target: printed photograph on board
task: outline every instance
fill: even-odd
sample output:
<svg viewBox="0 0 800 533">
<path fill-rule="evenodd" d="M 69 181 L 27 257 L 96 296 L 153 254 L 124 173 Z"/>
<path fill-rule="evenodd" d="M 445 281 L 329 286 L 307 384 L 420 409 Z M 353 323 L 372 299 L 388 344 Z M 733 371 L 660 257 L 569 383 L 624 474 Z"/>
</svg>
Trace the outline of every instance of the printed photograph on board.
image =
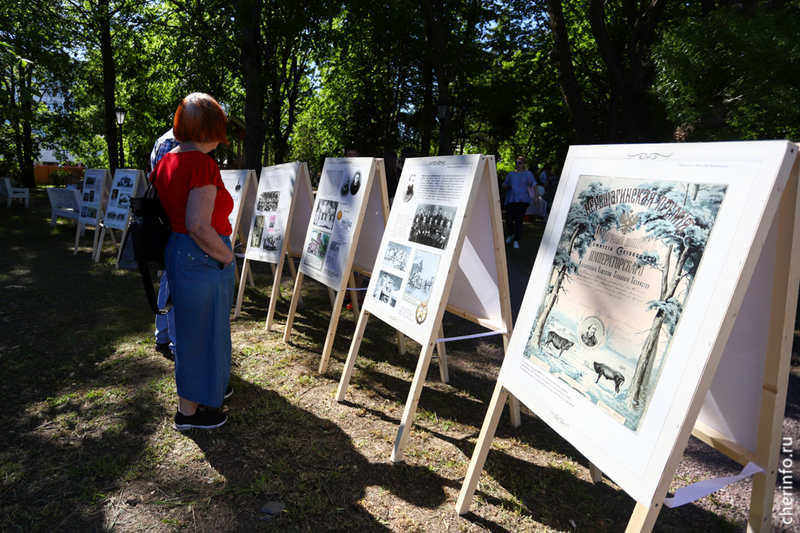
<svg viewBox="0 0 800 533">
<path fill-rule="evenodd" d="M 321 270 L 323 265 L 323 260 L 327 252 L 328 246 L 330 239 L 330 233 L 317 230 L 311 230 L 311 238 L 308 242 L 306 252 L 303 256 L 306 265 L 317 270 Z"/>
<path fill-rule="evenodd" d="M 431 289 L 433 285 L 440 260 L 440 256 L 417 249 L 408 278 L 405 291 L 405 295 L 411 298 L 415 301 L 425 302 L 429 301 Z"/>
<path fill-rule="evenodd" d="M 254 217 L 253 228 L 251 234 L 251 241 L 250 245 L 253 247 L 259 247 L 260 245 L 264 228 L 264 223 L 265 219 L 264 215 L 257 215 Z"/>
<path fill-rule="evenodd" d="M 336 220 L 337 210 L 339 203 L 340 202 L 322 199 L 317 202 L 317 207 L 314 216 L 313 225 L 321 227 L 330 230 L 333 228 L 334 221 Z"/>
<path fill-rule="evenodd" d="M 548 287 L 541 301 L 524 349 L 524 355 L 539 367 L 564 382 L 629 430 L 638 432 L 667 359 L 674 334 L 680 323 L 683 307 L 691 293 L 695 277 L 726 193 L 726 186 L 602 177 L 582 175 L 579 179 L 548 279 Z"/>
<path fill-rule="evenodd" d="M 391 307 L 395 307 L 402 282 L 402 278 L 380 269 L 376 286 L 372 296 L 379 301 L 388 305 Z"/>
<path fill-rule="evenodd" d="M 405 272 L 411 253 L 412 247 L 389 241 L 387 245 L 383 260 L 383 265 L 393 268 L 400 271 Z"/>
<path fill-rule="evenodd" d="M 267 233 L 264 237 L 262 245 L 262 249 L 266 251 L 273 252 L 280 251 L 281 247 L 282 239 L 282 235 L 278 233 Z"/>
<path fill-rule="evenodd" d="M 280 200 L 281 192 L 280 190 L 275 190 L 271 191 L 264 191 L 259 197 L 257 204 L 257 208 L 259 211 L 270 212 L 275 212 L 278 208 Z"/>
<path fill-rule="evenodd" d="M 452 228 L 457 208 L 453 206 L 430 204 L 418 204 L 408 240 L 412 242 L 441 249 L 444 250 L 447 246 Z"/>
</svg>

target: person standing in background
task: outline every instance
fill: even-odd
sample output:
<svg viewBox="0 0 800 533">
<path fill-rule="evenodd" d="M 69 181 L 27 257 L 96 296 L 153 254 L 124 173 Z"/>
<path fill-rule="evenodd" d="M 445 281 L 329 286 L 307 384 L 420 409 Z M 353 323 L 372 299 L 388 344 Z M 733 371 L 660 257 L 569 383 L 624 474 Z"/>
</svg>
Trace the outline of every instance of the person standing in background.
<svg viewBox="0 0 800 533">
<path fill-rule="evenodd" d="M 174 309 L 170 309 L 166 315 L 155 315 L 155 333 L 156 351 L 168 359 L 174 361 L 175 345 Z M 150 156 L 151 172 L 166 153 L 179 146 L 179 142 L 174 137 L 174 130 L 171 128 L 156 141 Z M 164 308 L 169 298 L 169 286 L 166 271 L 164 271 L 160 279 L 157 303 L 160 310 Z"/>
<path fill-rule="evenodd" d="M 507 244 L 513 242 L 514 249 L 519 249 L 522 231 L 522 226 L 525 214 L 531 200 L 529 192 L 529 188 L 535 185 L 535 179 L 531 171 L 526 169 L 526 158 L 520 156 L 515 159 L 515 170 L 508 173 L 502 185 L 502 189 L 506 194 L 505 200 L 506 214 L 506 223 L 508 235 L 506 239 Z"/>
</svg>

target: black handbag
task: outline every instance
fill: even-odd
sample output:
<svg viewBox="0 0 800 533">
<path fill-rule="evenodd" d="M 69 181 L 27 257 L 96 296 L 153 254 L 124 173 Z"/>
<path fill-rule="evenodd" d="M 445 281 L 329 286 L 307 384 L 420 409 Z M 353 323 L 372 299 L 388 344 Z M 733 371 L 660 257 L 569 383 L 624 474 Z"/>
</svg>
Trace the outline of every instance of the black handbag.
<svg viewBox="0 0 800 533">
<path fill-rule="evenodd" d="M 143 197 L 130 199 L 132 215 L 124 243 L 119 267 L 132 270 L 139 269 L 143 279 L 145 292 L 150 306 L 156 314 L 166 314 L 172 307 L 171 296 L 168 300 L 164 308 L 160 309 L 158 305 L 150 270 L 165 270 L 164 256 L 166 247 L 172 232 L 168 217 L 161 204 L 155 184 L 155 172 L 153 172 Z"/>
</svg>

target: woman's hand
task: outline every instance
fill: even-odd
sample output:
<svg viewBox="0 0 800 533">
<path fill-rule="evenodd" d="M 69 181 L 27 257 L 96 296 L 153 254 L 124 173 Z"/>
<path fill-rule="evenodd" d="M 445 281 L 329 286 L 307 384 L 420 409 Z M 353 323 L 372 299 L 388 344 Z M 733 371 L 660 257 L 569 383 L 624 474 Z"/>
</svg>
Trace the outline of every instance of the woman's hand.
<svg viewBox="0 0 800 533">
<path fill-rule="evenodd" d="M 202 187 L 191 189 L 188 197 L 185 222 L 188 233 L 198 246 L 207 254 L 224 265 L 230 264 L 234 259 L 233 252 L 220 237 L 211 225 L 212 216 L 216 194 L 216 186 L 210 184 Z"/>
</svg>

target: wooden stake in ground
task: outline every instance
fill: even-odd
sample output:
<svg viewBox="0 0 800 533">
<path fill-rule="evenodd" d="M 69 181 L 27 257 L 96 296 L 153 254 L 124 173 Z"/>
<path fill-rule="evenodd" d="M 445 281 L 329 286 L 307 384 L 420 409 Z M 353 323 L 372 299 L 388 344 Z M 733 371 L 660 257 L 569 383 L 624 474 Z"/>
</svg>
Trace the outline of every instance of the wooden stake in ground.
<svg viewBox="0 0 800 533">
<path fill-rule="evenodd" d="M 780 434 L 787 387 L 800 267 L 797 145 L 781 141 L 737 143 L 572 147 L 516 326 L 456 508 L 459 514 L 467 513 L 495 432 L 504 394 L 510 391 L 589 459 L 594 480 L 603 472 L 637 501 L 627 532 L 651 532 L 666 496 L 691 432 L 743 465 L 751 461 L 767 472 L 755 474 L 749 531 L 768 531 L 780 451 Z"/>
</svg>

